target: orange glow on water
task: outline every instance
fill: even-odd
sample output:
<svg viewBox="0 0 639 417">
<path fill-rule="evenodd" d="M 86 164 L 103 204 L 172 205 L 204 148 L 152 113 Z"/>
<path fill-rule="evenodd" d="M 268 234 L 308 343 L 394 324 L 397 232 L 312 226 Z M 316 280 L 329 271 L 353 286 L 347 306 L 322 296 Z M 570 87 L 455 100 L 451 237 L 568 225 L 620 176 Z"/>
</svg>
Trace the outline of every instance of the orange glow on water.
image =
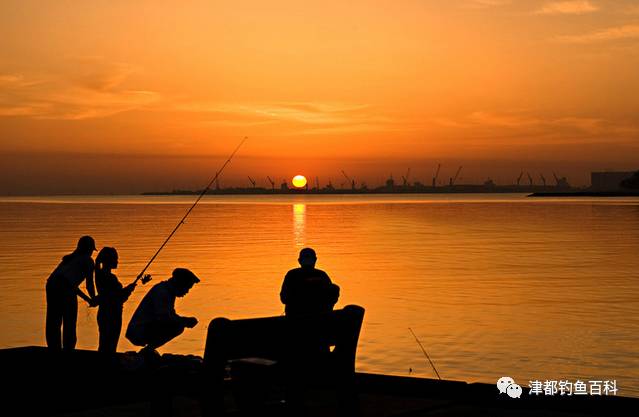
<svg viewBox="0 0 639 417">
<path fill-rule="evenodd" d="M 203 281 L 175 303 L 178 314 L 198 317 L 200 323 L 160 349 L 162 353 L 203 354 L 208 321 L 219 316 L 233 319 L 282 315 L 279 293 L 285 273 L 296 266 L 300 248 L 315 248 L 319 267 L 341 288 L 337 308 L 356 303 L 367 309 L 358 347 L 357 367 L 359 371 L 406 375 L 410 366 L 413 376 L 434 376 L 407 327 L 412 327 L 445 379 L 493 382 L 495 369 L 506 369 L 516 381 L 532 375 L 561 375 L 574 380 L 578 374 L 611 376 L 627 381 L 628 395 L 639 396 L 639 373 L 636 366 L 636 319 L 639 309 L 632 295 L 639 291 L 639 259 L 634 255 L 639 241 L 639 218 L 636 203 L 593 200 L 538 201 L 522 196 L 461 196 L 456 200 L 441 196 L 276 196 L 234 196 L 207 196 L 151 266 L 152 283 L 138 286 L 124 306 L 123 321 L 125 327 L 142 298 L 153 285 L 168 278 L 175 266 L 192 269 Z M 89 230 L 99 247 L 117 247 L 120 263 L 115 273 L 123 284 L 132 281 L 161 241 L 193 201 L 192 196 L 164 198 L 134 197 L 60 197 L 42 202 L 0 203 L 0 223 L 5 237 L 0 248 L 3 269 L 12 280 L 0 280 L 0 291 L 8 297 L 2 305 L 1 347 L 44 344 L 45 280 L 62 256 L 74 248 L 76 238 Z M 99 343 L 95 311 L 81 301 L 78 316 L 78 348 L 95 349 Z M 121 351 L 136 349 L 123 335 L 117 348 Z M 601 344 L 601 333 L 613 342 Z M 547 356 L 550 344 L 555 356 Z"/>
</svg>

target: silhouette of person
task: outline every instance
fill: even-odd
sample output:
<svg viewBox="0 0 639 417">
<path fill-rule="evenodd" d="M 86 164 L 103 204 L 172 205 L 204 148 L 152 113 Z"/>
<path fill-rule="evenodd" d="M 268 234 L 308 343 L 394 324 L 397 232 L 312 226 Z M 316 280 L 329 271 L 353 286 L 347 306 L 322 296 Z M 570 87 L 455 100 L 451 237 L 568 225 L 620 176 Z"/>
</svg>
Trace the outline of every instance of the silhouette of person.
<svg viewBox="0 0 639 417">
<path fill-rule="evenodd" d="M 298 261 L 301 267 L 289 270 L 284 279 L 280 294 L 280 300 L 285 306 L 285 312 L 287 316 L 310 314 L 325 312 L 332 310 L 339 297 L 339 287 L 332 282 L 327 274 L 323 271 L 315 268 L 317 257 L 315 251 L 311 248 L 305 248 L 300 251 Z"/>
<path fill-rule="evenodd" d="M 46 339 L 48 348 L 55 351 L 74 349 L 77 341 L 76 330 L 78 305 L 77 300 L 78 295 L 92 307 L 96 306 L 95 294 L 93 278 L 94 268 L 92 253 L 96 250 L 94 238 L 87 236 L 83 236 L 79 239 L 76 249 L 71 253 L 63 257 L 60 263 L 54 270 L 49 277 L 46 284 L 46 300 L 47 304 L 46 321 Z M 87 295 L 79 288 L 79 284 L 86 280 Z"/>
<path fill-rule="evenodd" d="M 177 314 L 174 307 L 176 297 L 184 297 L 195 284 L 201 281 L 191 270 L 183 268 L 176 268 L 168 280 L 158 283 L 148 292 L 140 303 L 127 327 L 126 336 L 129 341 L 135 345 L 143 347 L 141 353 L 159 357 L 156 349 L 178 336 L 187 328 L 193 328 L 198 322 L 195 317 L 182 317 Z"/>
<path fill-rule="evenodd" d="M 97 320 L 99 332 L 99 344 L 98 351 L 106 353 L 115 353 L 121 332 L 123 305 L 128 299 L 137 284 L 133 283 L 125 287 L 120 283 L 116 275 L 112 273 L 112 269 L 117 269 L 118 265 L 118 254 L 115 248 L 109 247 L 105 247 L 101 249 L 96 258 L 95 265 L 95 282 L 99 306 L 97 316 Z"/>
</svg>

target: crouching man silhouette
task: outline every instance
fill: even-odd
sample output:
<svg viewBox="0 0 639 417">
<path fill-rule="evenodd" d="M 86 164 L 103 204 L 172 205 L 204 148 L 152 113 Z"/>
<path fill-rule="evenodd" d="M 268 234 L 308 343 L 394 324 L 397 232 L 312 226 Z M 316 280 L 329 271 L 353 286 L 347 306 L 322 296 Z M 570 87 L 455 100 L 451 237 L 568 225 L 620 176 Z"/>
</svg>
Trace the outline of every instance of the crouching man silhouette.
<svg viewBox="0 0 639 417">
<path fill-rule="evenodd" d="M 174 307 L 176 297 L 184 297 L 195 284 L 201 281 L 190 269 L 176 268 L 169 279 L 155 285 L 143 298 L 131 319 L 126 332 L 126 338 L 135 345 L 143 347 L 140 353 L 158 357 L 156 349 L 183 333 L 185 328 L 194 328 L 198 322 L 195 317 L 183 317 L 177 314 Z"/>
</svg>

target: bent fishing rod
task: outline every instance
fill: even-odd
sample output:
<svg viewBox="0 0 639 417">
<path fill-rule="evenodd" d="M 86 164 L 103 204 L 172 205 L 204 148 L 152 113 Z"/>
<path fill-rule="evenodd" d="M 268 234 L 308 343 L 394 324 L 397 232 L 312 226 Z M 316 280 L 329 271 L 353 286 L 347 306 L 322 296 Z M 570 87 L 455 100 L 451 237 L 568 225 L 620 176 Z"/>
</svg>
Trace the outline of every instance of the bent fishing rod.
<svg viewBox="0 0 639 417">
<path fill-rule="evenodd" d="M 424 355 L 428 360 L 439 380 L 441 380 L 441 378 L 434 364 L 420 341 L 412 329 L 412 328 L 408 327 L 409 331 L 411 332 L 421 349 L 424 354 Z"/>
<path fill-rule="evenodd" d="M 143 275 L 146 271 L 179 228 L 183 225 L 186 219 L 198 203 L 210 189 L 215 182 L 217 180 L 224 169 L 247 139 L 245 136 L 229 157 L 224 163 L 206 187 L 201 192 L 195 201 L 186 212 L 178 223 L 143 269 L 138 275 L 132 285 L 138 284 L 136 283 L 141 279 L 143 284 L 151 280 L 150 275 Z"/>
</svg>

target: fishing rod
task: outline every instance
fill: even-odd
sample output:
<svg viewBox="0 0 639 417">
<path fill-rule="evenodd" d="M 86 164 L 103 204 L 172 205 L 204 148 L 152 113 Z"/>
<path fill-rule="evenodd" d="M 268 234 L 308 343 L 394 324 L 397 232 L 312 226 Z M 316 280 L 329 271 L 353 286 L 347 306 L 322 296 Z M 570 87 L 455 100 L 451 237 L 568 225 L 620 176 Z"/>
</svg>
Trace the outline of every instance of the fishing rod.
<svg viewBox="0 0 639 417">
<path fill-rule="evenodd" d="M 408 327 L 409 331 L 411 332 L 421 349 L 425 356 L 428 360 L 430 364 L 437 376 L 440 381 L 442 379 L 441 378 L 434 364 L 420 341 L 412 329 L 412 328 Z"/>
<path fill-rule="evenodd" d="M 187 211 L 169 235 L 136 278 L 133 284 L 137 284 L 138 280 L 142 280 L 143 284 L 151 280 L 150 275 L 144 275 L 144 274 L 148 268 L 153 262 L 161 251 L 184 222 L 194 208 L 203 197 L 210 189 L 224 169 L 247 139 L 245 136 L 229 157 L 224 163 L 206 187 L 202 191 L 192 205 Z"/>
</svg>

